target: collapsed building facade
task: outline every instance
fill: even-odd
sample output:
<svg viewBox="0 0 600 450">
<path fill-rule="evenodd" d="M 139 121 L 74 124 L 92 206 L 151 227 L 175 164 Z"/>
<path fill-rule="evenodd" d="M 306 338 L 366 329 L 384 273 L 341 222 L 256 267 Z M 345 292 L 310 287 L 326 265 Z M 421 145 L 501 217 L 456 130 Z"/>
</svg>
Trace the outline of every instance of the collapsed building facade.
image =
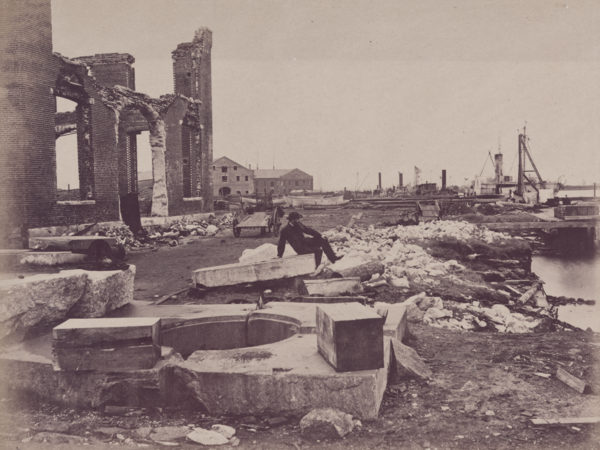
<svg viewBox="0 0 600 450">
<path fill-rule="evenodd" d="M 200 212 L 212 209 L 212 179 L 208 168 L 212 162 L 211 31 L 205 28 L 199 29 L 191 42 L 179 44 L 172 53 L 174 76 L 174 93 L 155 98 L 135 91 L 134 57 L 129 54 L 116 53 L 70 58 L 52 52 L 51 0 L 12 1 L 0 19 L 2 63 L 0 67 L 0 197 L 0 228 L 4 245 L 16 234 L 33 227 L 119 220 L 124 198 L 137 193 L 137 139 L 141 132 L 148 131 L 152 156 L 153 185 L 151 215 L 162 216 Z M 67 133 L 76 133 L 79 186 L 79 199 L 75 201 L 58 201 L 56 139 Z M 58 96 L 76 103 L 75 111 L 63 113 L 55 112 Z"/>
</svg>

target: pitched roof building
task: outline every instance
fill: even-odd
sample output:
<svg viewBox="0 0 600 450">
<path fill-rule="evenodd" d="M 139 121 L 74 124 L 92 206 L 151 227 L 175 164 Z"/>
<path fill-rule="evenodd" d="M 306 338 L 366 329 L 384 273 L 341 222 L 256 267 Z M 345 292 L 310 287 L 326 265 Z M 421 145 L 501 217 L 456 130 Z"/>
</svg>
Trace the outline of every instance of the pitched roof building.
<svg viewBox="0 0 600 450">
<path fill-rule="evenodd" d="M 215 160 L 212 165 L 211 170 L 214 194 L 216 196 L 225 196 L 233 194 L 247 195 L 254 193 L 254 175 L 253 171 L 234 161 L 226 157 L 222 157 Z"/>
</svg>

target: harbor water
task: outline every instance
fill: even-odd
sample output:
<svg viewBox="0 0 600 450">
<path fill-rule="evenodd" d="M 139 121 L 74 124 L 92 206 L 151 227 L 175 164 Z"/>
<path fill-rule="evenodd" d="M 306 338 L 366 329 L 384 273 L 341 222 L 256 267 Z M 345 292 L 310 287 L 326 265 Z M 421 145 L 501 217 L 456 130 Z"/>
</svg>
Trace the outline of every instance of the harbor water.
<svg viewBox="0 0 600 450">
<path fill-rule="evenodd" d="M 532 270 L 545 282 L 544 287 L 546 293 L 555 297 L 563 296 L 573 298 L 581 298 L 587 300 L 596 300 L 596 305 L 567 305 L 559 307 L 559 319 L 584 329 L 590 328 L 596 332 L 600 332 L 600 251 L 591 254 L 550 256 L 544 255 L 534 256 L 532 262 Z"/>
</svg>

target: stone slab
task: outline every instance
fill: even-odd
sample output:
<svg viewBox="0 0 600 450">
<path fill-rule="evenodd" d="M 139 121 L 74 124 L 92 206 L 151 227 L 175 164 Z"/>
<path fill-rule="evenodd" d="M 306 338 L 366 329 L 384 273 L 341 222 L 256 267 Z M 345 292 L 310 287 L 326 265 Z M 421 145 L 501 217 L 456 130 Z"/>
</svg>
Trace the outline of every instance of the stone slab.
<svg viewBox="0 0 600 450">
<path fill-rule="evenodd" d="M 160 345 L 160 318 L 89 318 L 87 319 L 70 319 L 53 328 L 53 343 L 55 347 L 72 347 L 118 345 L 124 342 L 130 342 L 134 341 L 139 344 L 149 344 Z"/>
<path fill-rule="evenodd" d="M 371 308 L 355 303 L 342 303 L 339 304 L 318 305 L 316 309 L 316 326 L 318 349 L 322 356 L 339 372 L 381 368 L 384 364 L 383 357 L 383 326 L 384 320 Z"/>
<path fill-rule="evenodd" d="M 199 269 L 192 272 L 192 277 L 193 281 L 197 286 L 214 287 L 234 285 L 244 283 L 249 283 L 294 277 L 308 274 L 313 272 L 315 268 L 314 263 L 314 254 L 292 256 L 253 263 L 236 263 Z"/>
<path fill-rule="evenodd" d="M 165 370 L 165 396 L 177 405 L 181 396 L 194 398 L 212 414 L 280 414 L 289 412 L 304 413 L 316 408 L 331 407 L 342 410 L 362 419 L 373 419 L 377 417 L 387 382 L 390 353 L 389 338 L 385 342 L 385 366 L 379 369 L 338 373 L 318 354 L 315 335 L 299 334 L 283 341 L 266 345 L 218 352 L 210 351 L 196 351 L 187 360 Z M 179 386 L 186 386 L 183 390 Z"/>
<path fill-rule="evenodd" d="M 414 349 L 405 345 L 399 339 L 392 339 L 393 358 L 393 362 L 397 376 L 402 377 L 407 375 L 424 379 L 431 379 L 433 375 L 431 370 Z"/>
<path fill-rule="evenodd" d="M 308 295 L 335 296 L 346 293 L 352 294 L 362 292 L 363 290 L 359 277 L 353 277 L 349 278 L 335 278 L 320 280 L 303 280 L 303 286 Z"/>
<path fill-rule="evenodd" d="M 112 247 L 116 247 L 117 243 L 116 238 L 104 236 L 54 236 L 50 237 L 29 237 L 29 248 L 37 250 L 45 250 L 49 248 L 56 250 L 79 252 L 86 252 L 93 243 L 100 241 L 105 242 Z"/>
</svg>

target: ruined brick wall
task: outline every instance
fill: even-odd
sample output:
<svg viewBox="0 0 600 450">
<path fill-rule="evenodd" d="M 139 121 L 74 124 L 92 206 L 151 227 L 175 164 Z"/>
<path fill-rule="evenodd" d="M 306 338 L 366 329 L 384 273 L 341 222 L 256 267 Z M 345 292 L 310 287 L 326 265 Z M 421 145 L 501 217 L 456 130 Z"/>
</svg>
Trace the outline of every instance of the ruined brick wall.
<svg viewBox="0 0 600 450">
<path fill-rule="evenodd" d="M 172 53 L 174 77 L 174 92 L 201 101 L 199 109 L 200 121 L 200 138 L 198 142 L 190 136 L 188 131 L 184 128 L 182 132 L 182 142 L 191 144 L 191 150 L 183 147 L 190 159 L 189 175 L 193 189 L 189 194 L 193 197 L 201 196 L 204 200 L 204 207 L 208 210 L 212 209 L 213 198 L 212 179 L 209 169 L 213 159 L 212 102 L 211 56 L 212 42 L 212 32 L 204 27 L 196 32 L 193 42 L 179 44 Z"/>
<path fill-rule="evenodd" d="M 0 53 L 2 57 L 0 68 L 0 155 L 0 229 L 6 241 L 6 231 L 19 225 L 38 226 L 52 210 L 56 196 L 56 166 L 54 125 L 55 99 L 51 88 L 56 80 L 56 66 L 52 55 L 51 0 L 4 0 L 0 18 Z"/>
<path fill-rule="evenodd" d="M 165 154 L 166 176 L 167 190 L 169 210 L 169 215 L 174 215 L 183 214 L 183 181 L 182 158 L 182 126 L 183 118 L 187 110 L 187 101 L 180 98 L 174 102 L 164 114 L 166 138 L 166 149 Z"/>
<path fill-rule="evenodd" d="M 77 57 L 72 60 L 84 63 L 90 67 L 92 76 L 96 79 L 98 83 L 104 86 L 111 87 L 119 85 L 135 90 L 135 73 L 132 65 L 135 61 L 134 57 L 127 53 L 108 53 Z"/>
</svg>

